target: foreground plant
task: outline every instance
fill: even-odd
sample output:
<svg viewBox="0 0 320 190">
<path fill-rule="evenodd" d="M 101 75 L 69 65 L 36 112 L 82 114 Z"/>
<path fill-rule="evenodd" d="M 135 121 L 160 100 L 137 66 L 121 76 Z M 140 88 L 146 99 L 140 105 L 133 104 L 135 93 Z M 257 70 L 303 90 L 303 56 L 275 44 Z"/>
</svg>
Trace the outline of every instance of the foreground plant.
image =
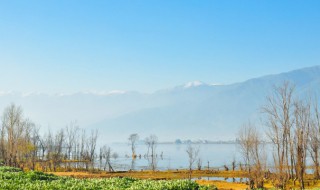
<svg viewBox="0 0 320 190">
<path fill-rule="evenodd" d="M 36 171 L 24 172 L 20 170 L 15 168 L 5 167 L 0 167 L 0 189 L 13 190 L 23 189 L 30 190 L 55 190 L 59 189 L 70 190 L 136 190 L 207 190 L 216 189 L 215 187 L 203 186 L 198 185 L 197 183 L 189 180 L 141 180 L 130 178 L 119 178 L 97 179 L 78 179 L 67 177 L 61 177 Z"/>
</svg>

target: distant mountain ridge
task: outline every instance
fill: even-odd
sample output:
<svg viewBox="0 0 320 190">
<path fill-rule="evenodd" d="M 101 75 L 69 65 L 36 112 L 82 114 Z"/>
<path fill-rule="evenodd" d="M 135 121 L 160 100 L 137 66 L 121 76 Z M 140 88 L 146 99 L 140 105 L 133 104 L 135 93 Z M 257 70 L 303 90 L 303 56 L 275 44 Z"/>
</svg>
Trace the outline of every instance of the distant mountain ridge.
<svg viewBox="0 0 320 190">
<path fill-rule="evenodd" d="M 111 132 L 124 139 L 128 133 L 136 132 L 145 135 L 153 133 L 166 140 L 180 138 L 207 139 L 218 140 L 233 139 L 237 133 L 240 126 L 249 119 L 261 126 L 261 108 L 265 103 L 266 97 L 272 93 L 274 85 L 281 85 L 284 81 L 288 81 L 296 85 L 296 94 L 299 96 L 308 96 L 314 94 L 319 94 L 320 88 L 320 66 L 317 66 L 294 71 L 251 79 L 244 82 L 227 85 L 208 85 L 198 82 L 194 85 L 176 87 L 169 90 L 159 91 L 148 96 L 149 99 L 157 100 L 166 104 L 134 111 L 116 118 L 104 120 L 93 125 L 106 133 Z"/>
<path fill-rule="evenodd" d="M 80 126 L 89 129 L 99 129 L 100 139 L 109 142 L 115 142 L 125 141 L 130 133 L 139 133 L 142 138 L 150 134 L 156 134 L 161 141 L 173 141 L 178 138 L 185 139 L 229 140 L 234 138 L 240 126 L 249 119 L 260 125 L 260 107 L 265 104 L 265 99 L 272 91 L 274 85 L 280 85 L 284 80 L 296 84 L 296 92 L 298 96 L 304 96 L 316 94 L 320 94 L 320 65 L 279 74 L 265 76 L 227 85 L 212 85 L 199 81 L 195 81 L 169 89 L 160 90 L 150 94 L 135 92 L 114 91 L 108 92 L 86 92 L 82 93 L 49 95 L 41 93 L 33 93 L 25 94 L 13 92 L 0 92 L 0 111 L 12 102 L 23 107 L 27 116 L 37 123 L 44 127 L 61 128 L 71 121 L 77 120 Z"/>
</svg>

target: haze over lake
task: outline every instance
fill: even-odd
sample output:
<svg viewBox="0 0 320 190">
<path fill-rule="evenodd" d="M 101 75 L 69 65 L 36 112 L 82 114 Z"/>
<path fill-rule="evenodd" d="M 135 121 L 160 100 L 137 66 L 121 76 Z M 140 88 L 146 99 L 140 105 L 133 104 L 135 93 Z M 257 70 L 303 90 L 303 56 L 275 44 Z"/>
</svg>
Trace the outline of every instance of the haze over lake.
<svg viewBox="0 0 320 190">
<path fill-rule="evenodd" d="M 240 155 L 239 148 L 238 144 L 194 144 L 193 146 L 200 148 L 199 157 L 202 162 L 202 167 L 204 168 L 208 166 L 208 160 L 210 167 L 218 169 L 218 168 L 223 169 L 223 166 L 226 165 L 231 167 L 232 161 L 235 159 L 238 164 L 243 161 Z M 187 144 L 158 144 L 156 149 L 157 153 L 157 169 L 161 170 L 174 169 L 186 169 L 188 166 L 188 157 L 186 152 Z M 132 169 L 134 170 L 149 169 L 148 164 L 148 160 L 144 156 L 147 151 L 147 146 L 142 144 L 137 145 L 137 155 L 141 155 L 141 160 L 139 156 L 132 162 L 130 146 L 125 143 L 119 143 L 110 145 L 112 151 L 116 152 L 120 155 L 116 160 L 112 159 L 112 161 L 116 170 L 127 170 Z M 161 157 L 161 153 L 164 155 Z"/>
</svg>

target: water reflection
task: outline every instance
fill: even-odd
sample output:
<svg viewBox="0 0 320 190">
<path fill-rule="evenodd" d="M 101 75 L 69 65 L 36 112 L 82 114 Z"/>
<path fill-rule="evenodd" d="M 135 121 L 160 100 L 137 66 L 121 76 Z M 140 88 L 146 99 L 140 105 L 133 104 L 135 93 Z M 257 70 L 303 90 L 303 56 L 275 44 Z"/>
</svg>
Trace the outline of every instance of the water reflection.
<svg viewBox="0 0 320 190">
<path fill-rule="evenodd" d="M 130 149 L 127 144 L 115 144 L 111 145 L 117 154 L 118 155 L 117 159 L 113 159 L 111 164 L 117 171 L 134 170 L 149 169 L 156 168 L 156 170 L 183 169 L 188 167 L 188 159 L 187 155 L 185 151 L 187 145 L 181 144 L 177 145 L 173 144 L 160 144 L 157 146 L 157 150 L 153 159 L 150 152 L 148 156 L 148 148 L 143 145 L 137 145 L 137 157 L 133 162 L 132 160 Z M 217 167 L 225 165 L 230 165 L 234 157 L 240 159 L 237 155 L 238 153 L 236 150 L 236 145 L 232 144 L 204 144 L 200 146 L 200 153 L 199 157 L 203 160 L 203 163 L 210 163 L 210 167 Z M 97 165 L 98 168 L 98 162 Z"/>
<path fill-rule="evenodd" d="M 223 181 L 237 183 L 244 183 L 248 181 L 248 178 L 241 178 L 237 177 L 233 178 L 217 177 L 195 177 L 197 178 L 192 178 L 192 180 L 203 180 L 218 181 Z"/>
<path fill-rule="evenodd" d="M 131 170 L 135 170 L 136 169 L 135 164 L 136 166 L 136 159 L 134 157 L 131 161 Z"/>
</svg>

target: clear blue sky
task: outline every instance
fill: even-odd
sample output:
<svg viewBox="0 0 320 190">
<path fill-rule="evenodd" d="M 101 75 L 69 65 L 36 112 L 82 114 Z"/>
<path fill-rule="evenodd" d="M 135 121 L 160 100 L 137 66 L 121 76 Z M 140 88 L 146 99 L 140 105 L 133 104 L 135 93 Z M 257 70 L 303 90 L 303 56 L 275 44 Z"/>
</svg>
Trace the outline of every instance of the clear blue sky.
<svg viewBox="0 0 320 190">
<path fill-rule="evenodd" d="M 75 92 L 87 90 L 105 91 L 117 89 L 150 92 L 159 89 L 172 87 L 190 81 L 199 80 L 209 83 L 228 84 L 267 74 L 277 73 L 320 64 L 320 1 L 301 0 L 297 1 L 261 0 L 254 1 L 248 0 L 136 0 L 86 0 L 45 0 L 29 1 L 0 0 L 0 91 L 12 90 L 25 92 L 38 91 L 51 93 L 60 92 Z"/>
</svg>

